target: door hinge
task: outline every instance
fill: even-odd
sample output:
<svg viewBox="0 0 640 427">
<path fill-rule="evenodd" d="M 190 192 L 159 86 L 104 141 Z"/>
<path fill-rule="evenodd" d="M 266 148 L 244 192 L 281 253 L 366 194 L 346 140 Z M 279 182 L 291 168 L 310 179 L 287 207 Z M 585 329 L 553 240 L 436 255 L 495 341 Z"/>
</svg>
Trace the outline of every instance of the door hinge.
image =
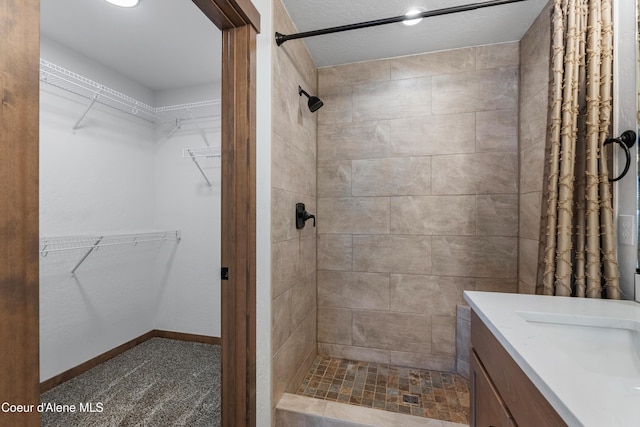
<svg viewBox="0 0 640 427">
<path fill-rule="evenodd" d="M 229 269 L 226 267 L 222 267 L 221 270 L 221 280 L 229 280 Z"/>
</svg>

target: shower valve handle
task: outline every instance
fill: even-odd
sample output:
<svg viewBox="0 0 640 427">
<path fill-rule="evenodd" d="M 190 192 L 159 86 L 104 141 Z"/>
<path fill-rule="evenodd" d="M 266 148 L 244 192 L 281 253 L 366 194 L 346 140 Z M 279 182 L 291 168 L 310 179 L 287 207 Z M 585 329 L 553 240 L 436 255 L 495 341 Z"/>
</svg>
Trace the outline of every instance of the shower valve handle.
<svg viewBox="0 0 640 427">
<path fill-rule="evenodd" d="M 313 227 L 317 226 L 316 225 L 316 221 L 315 216 L 316 215 L 310 214 L 306 211 L 304 203 L 296 203 L 296 229 L 300 229 L 304 228 L 306 221 L 313 218 Z"/>
</svg>

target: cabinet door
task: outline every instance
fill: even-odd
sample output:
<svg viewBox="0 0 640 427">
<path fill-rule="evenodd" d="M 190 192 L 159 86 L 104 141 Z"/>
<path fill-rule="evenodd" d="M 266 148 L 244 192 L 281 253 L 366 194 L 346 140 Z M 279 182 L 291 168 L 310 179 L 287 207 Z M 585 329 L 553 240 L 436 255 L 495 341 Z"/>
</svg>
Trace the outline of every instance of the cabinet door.
<svg viewBox="0 0 640 427">
<path fill-rule="evenodd" d="M 472 400 L 472 427 L 515 427 L 516 425 L 501 398 L 476 355 L 472 350 L 471 360 Z"/>
</svg>

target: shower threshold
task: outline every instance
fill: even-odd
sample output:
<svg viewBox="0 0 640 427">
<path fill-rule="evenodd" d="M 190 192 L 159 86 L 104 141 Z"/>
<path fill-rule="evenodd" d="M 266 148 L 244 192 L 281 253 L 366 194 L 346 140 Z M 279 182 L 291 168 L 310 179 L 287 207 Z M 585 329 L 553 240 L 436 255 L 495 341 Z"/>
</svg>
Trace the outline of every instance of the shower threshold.
<svg viewBox="0 0 640 427">
<path fill-rule="evenodd" d="M 470 389 L 469 382 L 458 374 L 394 366 L 385 364 L 355 361 L 317 356 L 301 384 L 296 391 L 298 395 L 364 407 L 457 423 L 469 424 L 470 412 Z"/>
</svg>

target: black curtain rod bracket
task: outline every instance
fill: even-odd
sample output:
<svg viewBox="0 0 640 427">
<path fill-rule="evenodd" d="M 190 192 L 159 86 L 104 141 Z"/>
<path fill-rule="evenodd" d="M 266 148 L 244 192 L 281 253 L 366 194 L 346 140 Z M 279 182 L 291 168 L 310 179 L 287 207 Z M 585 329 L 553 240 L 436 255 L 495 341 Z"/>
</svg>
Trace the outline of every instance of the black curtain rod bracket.
<svg viewBox="0 0 640 427">
<path fill-rule="evenodd" d="M 525 1 L 527 0 L 492 0 L 484 2 L 469 4 L 422 12 L 418 14 L 410 16 L 403 15 L 389 18 L 369 21 L 359 23 L 340 26 L 317 30 L 287 35 L 275 32 L 275 40 L 278 47 L 287 41 L 297 39 L 364 28 L 417 19 L 450 14 L 474 10 L 482 8 L 507 4 Z"/>
</svg>

